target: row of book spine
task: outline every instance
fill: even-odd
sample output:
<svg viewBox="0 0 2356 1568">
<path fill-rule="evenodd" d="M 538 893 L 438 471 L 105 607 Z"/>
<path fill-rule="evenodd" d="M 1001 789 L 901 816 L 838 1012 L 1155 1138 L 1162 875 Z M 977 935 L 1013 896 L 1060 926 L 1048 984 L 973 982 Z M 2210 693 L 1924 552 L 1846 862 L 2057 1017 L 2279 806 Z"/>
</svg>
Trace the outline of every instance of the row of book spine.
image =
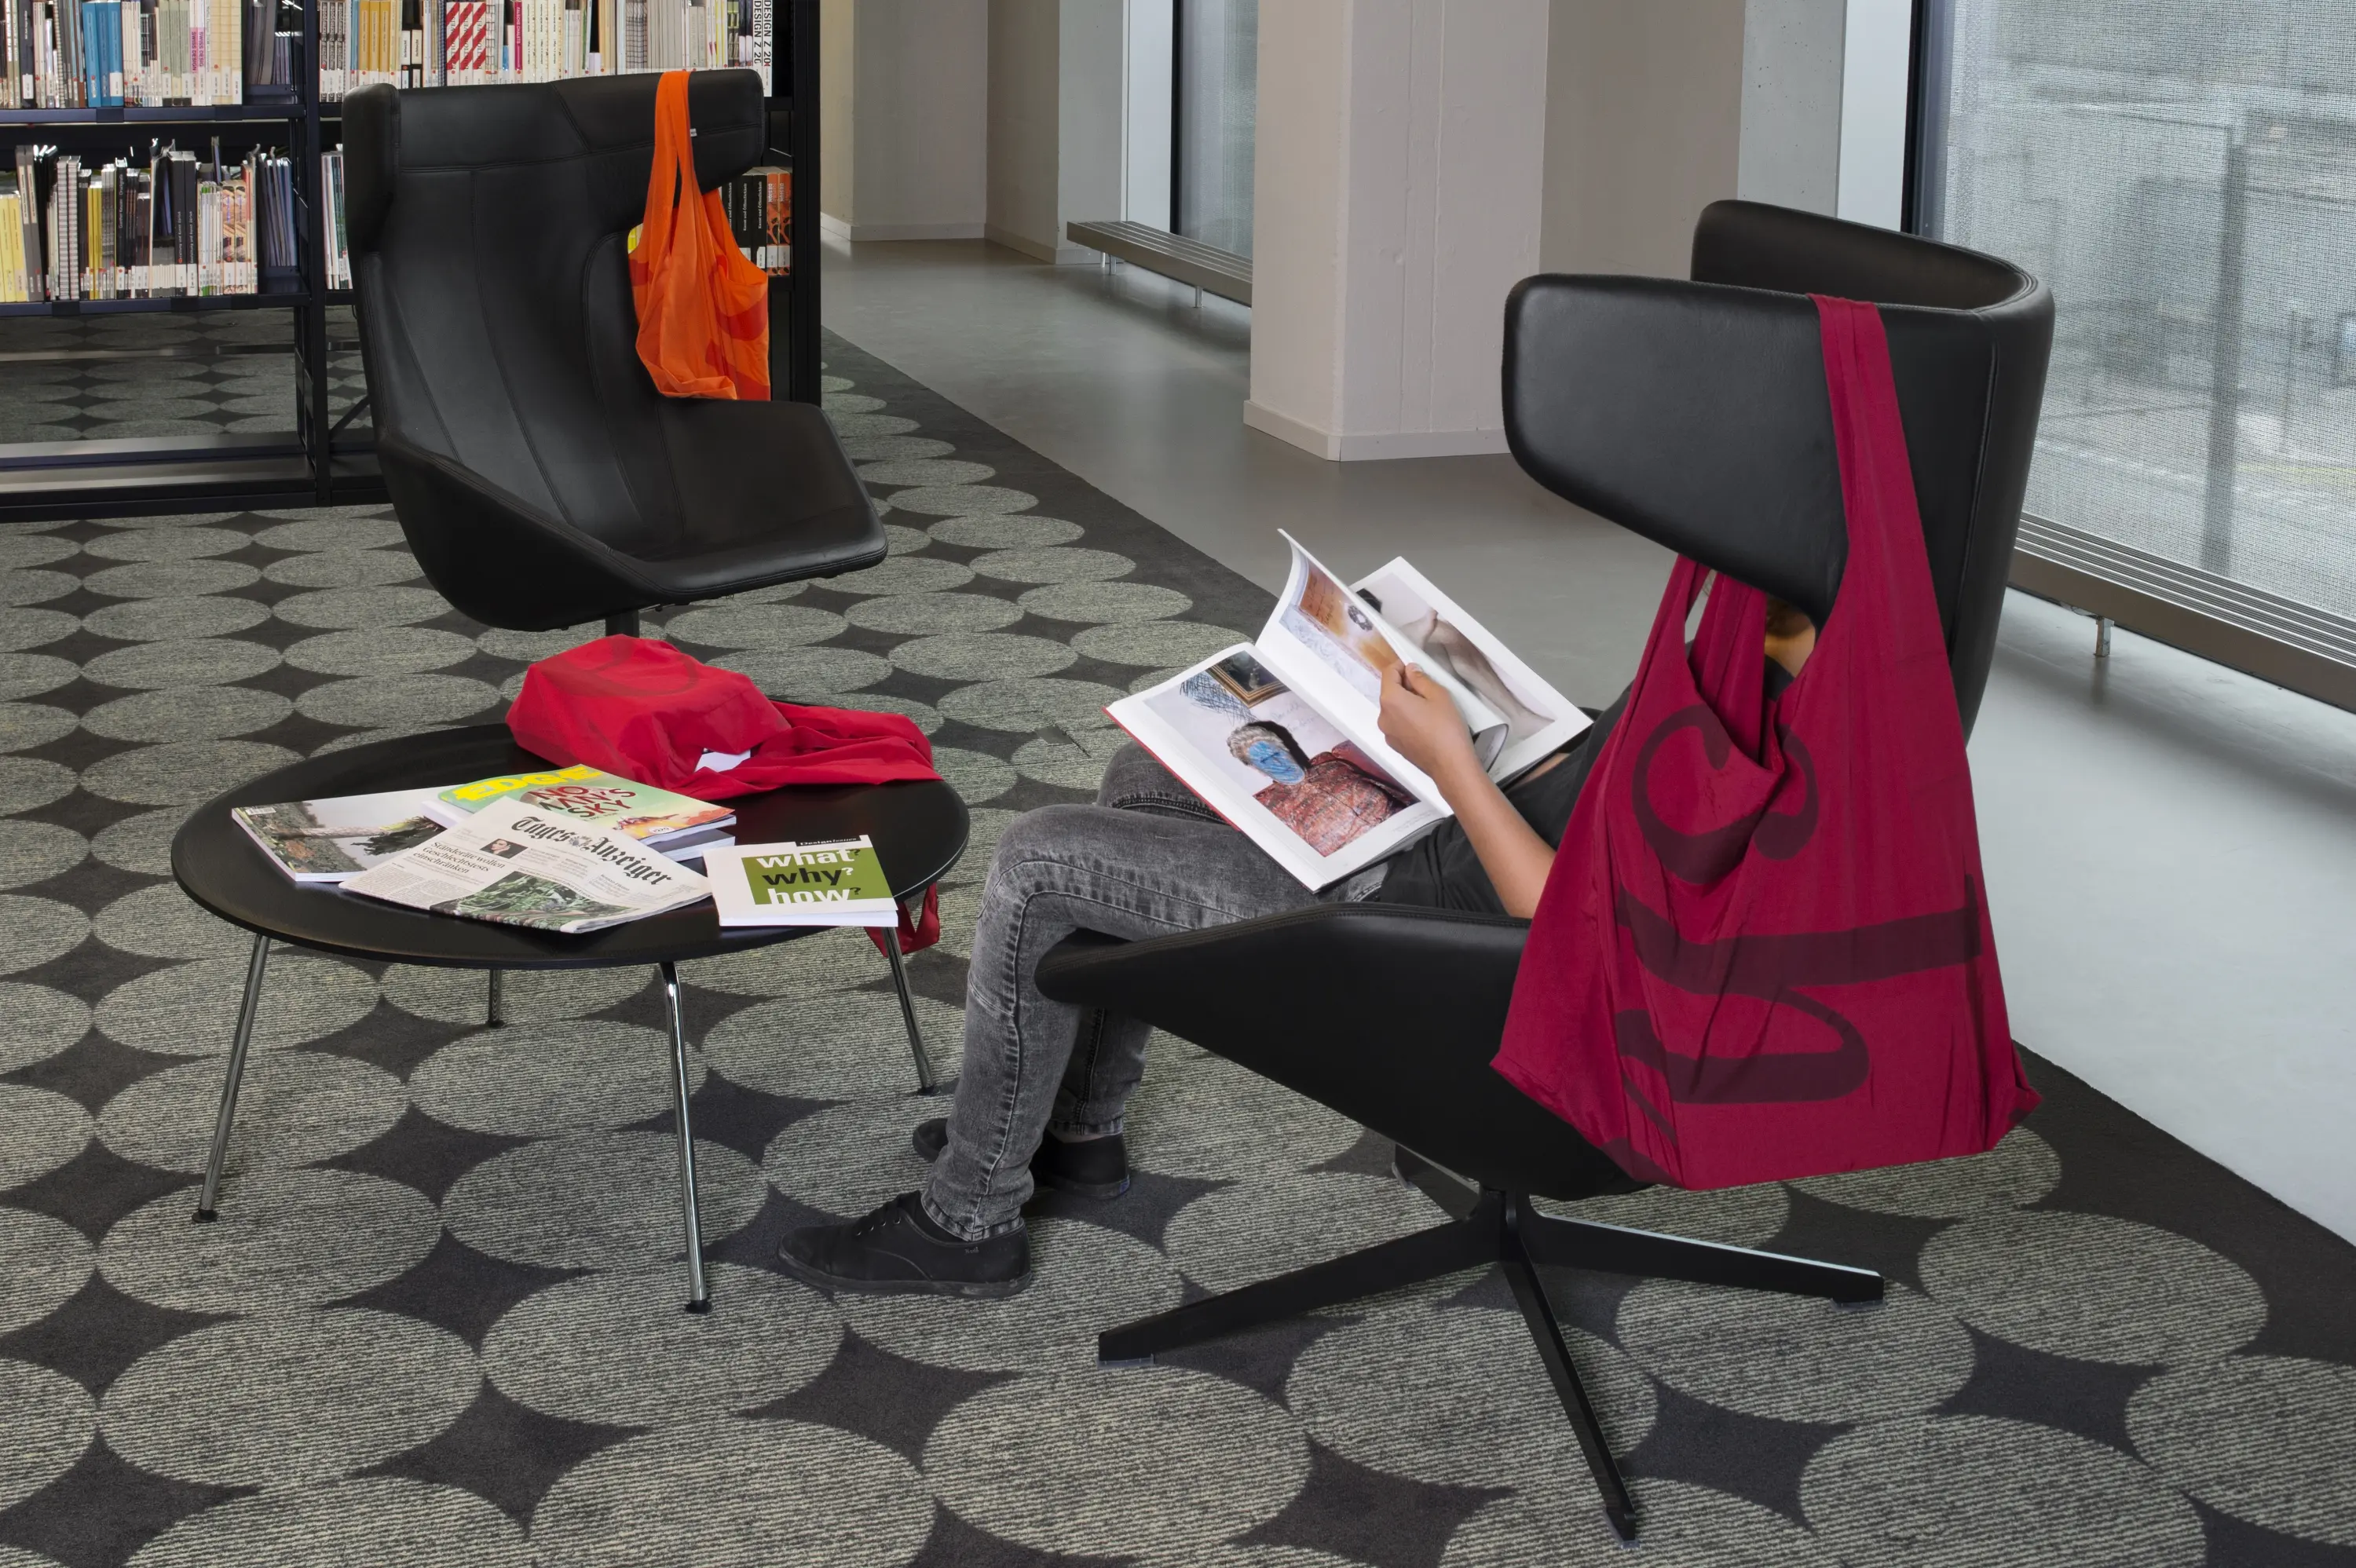
<svg viewBox="0 0 2356 1568">
<path fill-rule="evenodd" d="M 747 170 L 724 183 L 719 192 L 734 237 L 744 256 L 766 272 L 777 275 L 789 274 L 792 217 L 791 196 L 792 176 L 789 166 L 761 165 Z"/>
<path fill-rule="evenodd" d="M 262 270 L 294 277 L 298 242 L 291 162 L 275 153 L 256 152 L 238 165 L 203 164 L 190 152 L 159 150 L 143 165 L 126 156 L 87 168 L 79 157 L 21 145 L 13 173 L 0 173 L 0 304 L 258 293 Z M 790 168 L 763 165 L 732 178 L 720 190 L 734 236 L 744 255 L 771 274 L 789 273 L 792 224 Z M 353 276 L 344 222 L 348 192 L 341 144 L 321 155 L 319 197 L 326 207 L 324 282 L 329 289 L 350 289 Z"/>
<path fill-rule="evenodd" d="M 773 0 L 318 0 L 320 37 L 319 93 L 323 101 L 336 101 L 362 86 L 381 82 L 402 87 L 544 81 L 581 76 L 740 66 L 755 69 L 771 91 Z"/>
<path fill-rule="evenodd" d="M 80 155 L 18 147 L 14 172 L 0 175 L 0 303 L 242 294 L 261 292 L 264 273 L 294 275 L 298 253 L 291 160 L 277 153 L 256 150 L 237 165 L 201 164 L 192 153 L 159 150 L 144 165 L 126 157 L 87 165 Z"/>
<path fill-rule="evenodd" d="M 134 106 L 214 106 L 241 104 L 253 87 L 274 87 L 282 92 L 292 84 L 293 37 L 273 31 L 279 0 L 0 0 L 0 109 L 70 109 Z"/>
<path fill-rule="evenodd" d="M 578 76 L 741 66 L 755 69 L 770 91 L 773 0 L 319 0 L 318 95 L 330 102 L 369 82 L 418 86 L 542 81 Z M 0 0 L 0 110 L 238 105 L 255 96 L 280 102 L 294 80 L 299 38 L 275 28 L 279 0 Z"/>
</svg>

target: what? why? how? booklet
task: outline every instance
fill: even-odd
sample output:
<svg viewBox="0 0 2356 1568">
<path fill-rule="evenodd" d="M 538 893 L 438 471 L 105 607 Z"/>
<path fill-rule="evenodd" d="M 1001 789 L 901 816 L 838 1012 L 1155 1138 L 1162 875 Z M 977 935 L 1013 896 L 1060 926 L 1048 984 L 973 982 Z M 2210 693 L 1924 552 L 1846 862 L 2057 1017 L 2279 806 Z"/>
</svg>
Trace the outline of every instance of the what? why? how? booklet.
<svg viewBox="0 0 2356 1568">
<path fill-rule="evenodd" d="M 705 856 L 705 870 L 723 927 L 789 925 L 894 927 L 899 923 L 899 909 L 870 838 L 864 837 L 819 842 L 753 845 L 712 848 Z"/>
</svg>

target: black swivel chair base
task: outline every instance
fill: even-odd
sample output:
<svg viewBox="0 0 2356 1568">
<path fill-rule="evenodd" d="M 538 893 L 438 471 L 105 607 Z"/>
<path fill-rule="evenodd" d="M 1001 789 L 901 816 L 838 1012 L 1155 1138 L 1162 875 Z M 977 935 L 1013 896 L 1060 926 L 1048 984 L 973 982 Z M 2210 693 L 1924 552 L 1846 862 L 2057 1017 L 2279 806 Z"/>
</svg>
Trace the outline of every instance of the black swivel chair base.
<svg viewBox="0 0 2356 1568">
<path fill-rule="evenodd" d="M 1852 1304 L 1883 1298 L 1884 1278 L 1872 1271 L 1538 1213 L 1525 1195 L 1466 1187 L 1402 1147 L 1398 1156 L 1398 1170 L 1455 1217 L 1448 1223 L 1104 1332 L 1098 1342 L 1100 1364 L 1136 1364 L 1167 1351 L 1466 1269 L 1500 1264 L 1580 1444 L 1612 1524 L 1621 1539 L 1633 1541 L 1637 1528 L 1633 1503 L 1574 1365 L 1536 1265 L 1589 1269 L 1622 1275 L 1761 1289 Z"/>
</svg>

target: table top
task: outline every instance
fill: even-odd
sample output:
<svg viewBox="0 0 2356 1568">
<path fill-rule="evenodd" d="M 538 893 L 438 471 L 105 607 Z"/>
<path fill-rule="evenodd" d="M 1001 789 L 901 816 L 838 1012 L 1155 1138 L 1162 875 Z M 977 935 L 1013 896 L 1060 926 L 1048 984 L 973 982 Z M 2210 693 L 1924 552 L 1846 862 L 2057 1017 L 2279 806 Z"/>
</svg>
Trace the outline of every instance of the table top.
<svg viewBox="0 0 2356 1568">
<path fill-rule="evenodd" d="M 195 901 L 233 924 L 299 945 L 355 957 L 440 966 L 527 969 L 604 966 L 675 962 L 743 950 L 814 933 L 815 927 L 721 928 L 711 901 L 593 933 L 567 935 L 431 913 L 350 894 L 332 884 L 300 884 L 285 875 L 229 816 L 229 807 L 454 784 L 552 765 L 518 746 L 502 723 L 424 732 L 321 755 L 268 773 L 198 807 L 172 841 L 172 867 L 179 885 Z M 932 885 L 956 865 L 967 843 L 969 818 L 963 802 L 946 782 L 911 781 L 880 784 L 795 786 L 733 800 L 738 842 L 760 843 L 870 835 L 895 897 Z"/>
</svg>

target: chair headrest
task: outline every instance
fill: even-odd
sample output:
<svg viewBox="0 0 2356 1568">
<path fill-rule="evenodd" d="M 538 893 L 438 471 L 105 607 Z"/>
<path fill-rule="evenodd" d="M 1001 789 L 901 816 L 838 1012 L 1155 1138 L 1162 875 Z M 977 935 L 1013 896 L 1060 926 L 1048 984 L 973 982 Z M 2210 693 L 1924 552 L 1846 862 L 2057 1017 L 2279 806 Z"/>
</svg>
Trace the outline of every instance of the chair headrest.
<svg viewBox="0 0 2356 1568">
<path fill-rule="evenodd" d="M 657 72 L 575 79 L 547 83 L 402 90 L 379 84 L 361 89 L 344 100 L 348 238 L 356 254 L 376 250 L 402 174 L 585 161 L 594 165 L 591 186 L 605 218 L 618 222 L 642 210 L 651 159 Z M 767 144 L 766 112 L 758 75 L 750 69 L 696 70 L 690 76 L 689 108 L 698 182 L 707 192 L 761 159 Z"/>
<path fill-rule="evenodd" d="M 1503 392 L 1509 445 L 1523 467 L 1547 488 L 1629 529 L 1796 605 L 1822 624 L 1839 587 L 1847 541 L 1813 292 L 1870 300 L 1881 305 L 1933 579 L 1953 656 L 1961 606 L 1997 603 L 2026 477 L 2051 330 L 2051 297 L 2038 281 L 1995 259 L 1900 234 L 1755 203 L 1724 202 L 1707 209 L 1696 233 L 1696 281 L 1543 274 L 1517 284 L 1507 303 Z"/>
</svg>

